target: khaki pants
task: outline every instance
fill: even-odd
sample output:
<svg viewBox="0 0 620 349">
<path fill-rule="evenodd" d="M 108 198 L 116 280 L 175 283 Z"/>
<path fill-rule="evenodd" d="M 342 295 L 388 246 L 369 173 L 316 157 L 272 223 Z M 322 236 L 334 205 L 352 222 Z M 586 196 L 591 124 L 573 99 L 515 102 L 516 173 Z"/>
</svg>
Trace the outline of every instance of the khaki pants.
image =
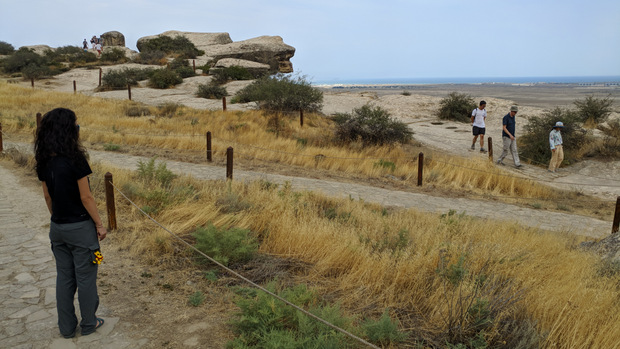
<svg viewBox="0 0 620 349">
<path fill-rule="evenodd" d="M 517 144 L 516 137 L 513 141 L 508 137 L 502 137 L 503 143 L 503 151 L 497 161 L 501 163 L 506 156 L 507 157 L 509 150 L 512 155 L 514 162 L 515 166 L 520 166 L 520 161 L 517 148 Z"/>
<path fill-rule="evenodd" d="M 559 168 L 564 158 L 563 149 L 562 145 L 557 145 L 554 152 L 553 150 L 552 153 L 552 157 L 549 164 L 549 168 L 548 166 L 549 171 L 554 171 Z"/>
</svg>

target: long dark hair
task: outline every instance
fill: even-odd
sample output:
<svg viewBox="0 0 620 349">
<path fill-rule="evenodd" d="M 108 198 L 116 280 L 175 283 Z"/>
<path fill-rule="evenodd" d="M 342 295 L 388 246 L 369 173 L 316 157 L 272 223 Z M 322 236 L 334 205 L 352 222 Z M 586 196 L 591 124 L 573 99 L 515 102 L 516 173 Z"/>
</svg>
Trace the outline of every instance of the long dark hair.
<svg viewBox="0 0 620 349">
<path fill-rule="evenodd" d="M 42 117 L 40 125 L 36 133 L 35 142 L 34 146 L 36 163 L 35 168 L 38 175 L 42 177 L 49 159 L 54 156 L 63 156 L 69 158 L 73 163 L 86 158 L 86 153 L 79 140 L 79 130 L 76 124 L 76 115 L 72 110 L 64 108 L 57 108 L 48 112 Z"/>
</svg>

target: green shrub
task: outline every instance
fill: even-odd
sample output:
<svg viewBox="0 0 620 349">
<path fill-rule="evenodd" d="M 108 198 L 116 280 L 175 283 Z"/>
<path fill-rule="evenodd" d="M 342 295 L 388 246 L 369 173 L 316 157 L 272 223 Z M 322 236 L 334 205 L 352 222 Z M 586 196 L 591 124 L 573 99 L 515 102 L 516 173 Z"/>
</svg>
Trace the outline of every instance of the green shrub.
<svg viewBox="0 0 620 349">
<path fill-rule="evenodd" d="M 142 64 L 157 65 L 164 65 L 166 61 L 165 58 L 165 52 L 157 50 L 151 51 L 145 51 L 140 53 L 134 60 L 134 62 Z"/>
<path fill-rule="evenodd" d="M 117 144 L 107 143 L 109 144 L 104 144 L 103 147 L 105 151 L 116 151 L 120 150 L 121 146 Z"/>
<path fill-rule="evenodd" d="M 190 40 L 184 36 L 177 36 L 173 38 L 166 36 L 161 36 L 147 40 L 139 46 L 140 52 L 155 51 L 160 51 L 169 54 L 177 54 L 184 58 L 195 58 L 200 55 L 204 55 L 204 51 L 198 50 Z"/>
<path fill-rule="evenodd" d="M 128 61 L 124 51 L 118 48 L 113 48 L 110 50 L 104 50 L 100 57 L 100 60 L 104 62 L 115 63 L 123 63 Z"/>
<path fill-rule="evenodd" d="M 282 74 L 268 77 L 262 77 L 244 88 L 236 94 L 237 100 L 241 103 L 256 101 L 261 109 L 272 111 L 296 111 L 303 110 L 309 112 L 318 112 L 322 109 L 323 93 L 319 90 L 315 88 L 303 77 L 293 77 Z"/>
<path fill-rule="evenodd" d="M 220 99 L 228 95 L 226 88 L 213 84 L 200 84 L 197 91 L 196 96 L 199 97 L 209 99 Z"/>
<path fill-rule="evenodd" d="M 582 100 L 576 100 L 573 102 L 577 110 L 578 120 L 585 124 L 589 124 L 595 126 L 606 121 L 612 111 L 613 99 L 609 94 L 606 98 L 597 98 L 593 96 L 589 96 Z"/>
<path fill-rule="evenodd" d="M 16 73 L 21 72 L 23 68 L 30 66 L 41 67 L 45 66 L 46 67 L 48 66 L 49 62 L 47 58 L 38 54 L 34 52 L 34 50 L 22 47 L 11 55 L 6 58 L 2 60 L 2 64 L 3 68 L 6 73 Z"/>
<path fill-rule="evenodd" d="M 232 66 L 230 67 L 213 69 L 209 69 L 214 78 L 214 82 L 218 84 L 223 84 L 229 81 L 236 80 L 251 80 L 255 78 L 253 74 L 245 68 L 240 66 Z"/>
<path fill-rule="evenodd" d="M 175 72 L 169 69 L 158 69 L 154 70 L 149 80 L 149 85 L 154 88 L 165 89 L 179 84 L 183 82 L 183 79 Z"/>
<path fill-rule="evenodd" d="M 456 120 L 454 121 L 469 122 L 471 119 L 472 110 L 476 108 L 476 104 L 473 98 L 468 95 L 456 92 L 452 92 L 440 101 L 440 108 L 438 112 L 438 117 L 441 119 Z"/>
<path fill-rule="evenodd" d="M 102 76 L 102 86 L 101 90 L 113 90 L 126 89 L 128 85 L 137 86 L 139 81 L 148 79 L 152 75 L 154 70 L 150 68 L 145 69 L 129 68 L 121 68 L 123 69 L 110 70 Z"/>
<path fill-rule="evenodd" d="M 549 142 L 549 134 L 553 127 L 557 121 L 562 121 L 565 126 L 562 130 L 563 147 L 565 159 L 564 163 L 572 163 L 578 160 L 576 155 L 581 148 L 591 141 L 580 127 L 580 117 L 573 111 L 563 108 L 557 107 L 553 109 L 544 111 L 542 116 L 530 117 L 524 128 L 524 134 L 517 138 L 519 142 L 519 150 L 523 159 L 546 166 L 551 158 L 551 152 Z"/>
<path fill-rule="evenodd" d="M 48 76 L 52 75 L 50 68 L 46 65 L 38 65 L 31 63 L 21 69 L 22 76 L 27 79 L 37 79 Z"/>
<path fill-rule="evenodd" d="M 234 228 L 227 230 L 221 230 L 212 225 L 205 227 L 200 227 L 191 234 L 196 238 L 195 247 L 199 250 L 222 264 L 227 265 L 234 263 L 241 263 L 249 261 L 256 255 L 258 248 L 258 242 L 249 230 Z"/>
<path fill-rule="evenodd" d="M 344 113 L 335 115 L 334 120 L 337 125 L 335 133 L 336 139 L 343 142 L 348 142 L 361 141 L 366 144 L 376 144 L 405 143 L 411 140 L 413 133 L 406 124 L 391 117 L 388 111 L 380 107 L 376 106 L 365 105 L 360 108 L 354 109 L 352 114 Z"/>
<path fill-rule="evenodd" d="M 12 44 L 2 41 L 0 41 L 0 55 L 8 55 L 12 54 L 15 50 Z"/>
<path fill-rule="evenodd" d="M 138 160 L 138 167 L 137 171 L 138 177 L 148 182 L 155 182 L 159 183 L 162 187 L 168 187 L 176 176 L 175 174 L 168 170 L 165 162 L 161 162 L 157 165 L 154 157 L 145 162 Z"/>
<path fill-rule="evenodd" d="M 205 296 L 202 292 L 198 291 L 196 291 L 189 297 L 188 302 L 190 305 L 196 307 L 200 305 L 204 302 L 205 298 Z"/>
<path fill-rule="evenodd" d="M 386 310 L 378 320 L 367 319 L 361 326 L 368 339 L 373 343 L 377 343 L 384 347 L 402 342 L 407 338 L 407 333 L 400 331 L 397 324 L 391 319 L 387 310 Z"/>
</svg>

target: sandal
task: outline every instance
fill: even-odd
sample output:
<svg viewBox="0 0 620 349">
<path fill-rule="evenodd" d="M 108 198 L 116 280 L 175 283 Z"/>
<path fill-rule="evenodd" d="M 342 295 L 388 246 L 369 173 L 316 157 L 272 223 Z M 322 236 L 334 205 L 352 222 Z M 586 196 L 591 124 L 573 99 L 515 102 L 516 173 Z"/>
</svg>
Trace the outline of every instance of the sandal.
<svg viewBox="0 0 620 349">
<path fill-rule="evenodd" d="M 97 323 L 93 330 L 92 331 L 86 332 L 82 332 L 82 336 L 88 335 L 94 333 L 98 328 L 102 327 L 105 321 L 101 318 L 96 318 Z"/>
</svg>

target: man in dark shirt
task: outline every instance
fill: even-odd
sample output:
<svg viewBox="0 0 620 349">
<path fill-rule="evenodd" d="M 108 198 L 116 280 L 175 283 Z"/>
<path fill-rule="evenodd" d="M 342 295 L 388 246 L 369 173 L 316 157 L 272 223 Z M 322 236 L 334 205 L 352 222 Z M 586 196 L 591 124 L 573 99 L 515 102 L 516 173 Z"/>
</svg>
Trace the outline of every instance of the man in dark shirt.
<svg viewBox="0 0 620 349">
<path fill-rule="evenodd" d="M 496 164 L 504 165 L 503 160 L 508 154 L 509 148 L 512 155 L 514 161 L 515 167 L 519 168 L 522 167 L 519 158 L 517 147 L 517 143 L 515 134 L 515 130 L 516 122 L 515 118 L 518 111 L 518 106 L 512 106 L 509 113 L 503 117 L 503 123 L 502 135 L 503 147 L 503 151 L 498 160 Z"/>
</svg>

